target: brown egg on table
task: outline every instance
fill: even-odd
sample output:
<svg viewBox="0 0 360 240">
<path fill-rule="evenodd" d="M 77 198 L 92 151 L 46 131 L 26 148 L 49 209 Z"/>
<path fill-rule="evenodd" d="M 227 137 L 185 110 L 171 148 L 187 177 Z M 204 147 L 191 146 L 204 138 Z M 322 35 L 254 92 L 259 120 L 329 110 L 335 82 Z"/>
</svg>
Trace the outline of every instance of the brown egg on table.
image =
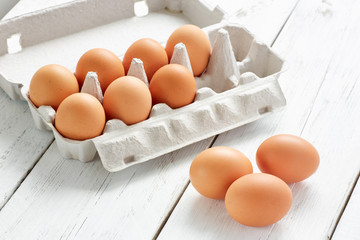
<svg viewBox="0 0 360 240">
<path fill-rule="evenodd" d="M 129 76 L 124 76 L 113 81 L 109 86 L 105 92 L 103 100 L 103 105 L 105 110 L 106 116 L 108 120 L 115 119 L 122 120 L 125 124 L 129 125 L 137 123 L 147 119 L 150 113 L 152 106 L 152 102 L 151 95 L 149 89 L 145 83 L 139 79 L 135 77 Z"/>
<path fill-rule="evenodd" d="M 228 212 L 233 219 L 244 225 L 256 227 L 260 227 L 270 225 L 282 219 L 287 213 L 290 210 L 292 202 L 292 194 L 290 188 L 284 181 L 277 177 L 269 174 L 261 173 L 256 173 L 254 174 L 249 174 L 242 177 L 232 183 L 227 192 L 225 198 L 225 205 Z"/>
<path fill-rule="evenodd" d="M 311 176 L 317 169 L 319 165 L 319 154 L 313 145 L 304 139 L 297 136 L 286 134 L 279 134 L 271 137 L 265 140 L 259 147 L 256 154 L 257 164 L 259 168 L 262 172 L 271 174 L 276 176 L 288 183 L 292 183 L 301 181 Z"/>
<path fill-rule="evenodd" d="M 106 49 L 100 48 L 96 48 L 88 51 L 81 56 L 77 64 L 75 74 L 81 88 L 83 84 L 86 76 L 89 71 L 97 73 L 98 79 L 103 93 L 104 93 L 109 84 L 116 79 L 120 77 L 125 75 L 124 68 L 122 62 L 119 57 L 112 52 Z"/>
<path fill-rule="evenodd" d="M 250 160 L 241 152 L 233 148 L 220 146 L 207 149 L 199 154 L 193 161 L 190 168 L 190 179 L 193 186 L 203 196 L 214 199 L 224 199 L 228 189 L 233 182 L 239 178 L 247 174 L 251 174 L 253 170 Z"/>
<path fill-rule="evenodd" d="M 79 92 L 79 86 L 77 81 L 74 75 L 71 71 L 64 67 L 60 65 L 56 64 L 50 64 L 42 67 L 35 73 L 31 80 L 29 88 L 29 97 L 32 102 L 36 107 L 44 106 L 50 106 L 56 110 L 62 101 L 68 96 L 74 93 Z"/>
<path fill-rule="evenodd" d="M 59 107 L 55 116 L 55 127 L 61 135 L 67 138 L 75 140 L 84 140 L 92 138 L 101 135 L 103 131 L 105 124 L 106 119 L 104 110 L 101 104 L 98 99 L 91 95 L 86 93 L 77 93 L 69 96 L 61 103 Z"/>
<path fill-rule="evenodd" d="M 189 104 L 193 102 L 195 97 L 197 88 L 195 79 L 192 73 L 185 67 L 181 65 L 177 64 L 169 64 L 160 68 L 154 75 L 150 83 L 149 88 L 152 96 L 153 104 L 161 103 L 165 103 L 172 108 L 177 108 L 182 107 Z"/>
<path fill-rule="evenodd" d="M 161 44 L 154 40 L 149 38 L 145 38 L 138 40 L 131 45 L 126 52 L 123 59 L 123 63 L 126 74 L 130 67 L 131 62 L 133 58 L 139 58 L 143 63 L 144 67 L 149 83 L 153 75 L 157 70 L 168 63 L 168 58 L 167 54 L 165 50 L 161 45 Z"/>
<path fill-rule="evenodd" d="M 185 44 L 189 57 L 194 76 L 198 76 L 202 74 L 206 68 L 211 54 L 211 45 L 207 35 L 198 27 L 194 25 L 188 24 L 190 25 L 184 25 L 176 29 L 170 36 L 166 44 L 165 48 L 168 55 L 169 61 L 171 58 L 176 44 L 181 43 Z"/>
</svg>

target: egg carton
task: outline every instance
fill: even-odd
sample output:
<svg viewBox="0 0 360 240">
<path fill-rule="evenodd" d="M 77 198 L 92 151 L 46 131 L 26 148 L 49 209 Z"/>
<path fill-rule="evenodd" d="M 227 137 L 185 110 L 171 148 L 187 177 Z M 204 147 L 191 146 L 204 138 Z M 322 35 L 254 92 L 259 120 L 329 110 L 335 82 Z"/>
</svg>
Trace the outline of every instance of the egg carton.
<svg viewBox="0 0 360 240">
<path fill-rule="evenodd" d="M 16 99 L 19 95 L 28 102 L 35 123 L 38 128 L 52 130 L 61 155 L 66 158 L 77 159 L 84 162 L 91 161 L 98 154 L 105 169 L 111 172 L 119 171 L 132 165 L 144 162 L 196 142 L 256 120 L 281 109 L 287 104 L 278 82 L 278 78 L 284 61 L 266 45 L 258 40 L 242 26 L 224 21 L 204 28 L 203 29 L 208 36 L 212 47 L 212 51 L 206 71 L 196 79 L 198 89 L 193 103 L 177 109 L 172 109 L 164 103 L 154 105 L 148 119 L 139 123 L 128 126 L 121 121 L 115 119 L 107 122 L 102 135 L 89 140 L 79 141 L 64 138 L 54 127 L 55 110 L 48 106 L 43 106 L 36 108 L 28 98 L 28 87 L 23 87 L 21 83 L 10 83 L 0 76 L 0 84 L 8 94 Z M 101 101 L 102 96 L 95 73 L 89 73 L 81 91 L 91 93 Z M 184 44 L 177 44 L 171 62 L 181 64 L 192 70 Z M 133 59 L 128 75 L 139 77 L 147 84 L 146 76 L 141 60 Z M 182 1 L 169 1 L 169 7 L 176 10 L 186 6 L 175 4 Z"/>
</svg>

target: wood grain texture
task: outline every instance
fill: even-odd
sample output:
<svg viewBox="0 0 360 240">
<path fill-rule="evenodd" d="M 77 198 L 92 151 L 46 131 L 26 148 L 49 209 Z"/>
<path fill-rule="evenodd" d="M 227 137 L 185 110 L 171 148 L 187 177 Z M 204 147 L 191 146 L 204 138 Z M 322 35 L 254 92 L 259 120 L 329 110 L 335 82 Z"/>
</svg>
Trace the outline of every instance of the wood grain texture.
<svg viewBox="0 0 360 240">
<path fill-rule="evenodd" d="M 188 183 L 188 169 L 193 158 L 200 152 L 208 147 L 212 139 L 208 139 L 162 157 L 117 173 L 110 174 L 103 169 L 99 160 L 86 164 L 61 158 L 54 142 L 13 196 L 7 203 L 0 213 L 0 239 L 64 239 L 151 239 L 156 235 L 186 187 Z M 275 39 L 284 22 L 290 13 L 296 1 L 289 1 L 286 5 L 287 12 L 282 11 L 275 20 L 280 24 L 272 27 L 272 34 L 266 42 L 271 43 L 272 39 Z M 275 19 L 265 19 L 264 22 L 270 22 Z M 261 32 L 254 32 L 261 38 Z"/>
<path fill-rule="evenodd" d="M 347 205 L 339 222 L 332 238 L 334 240 L 341 240 L 345 239 L 350 240 L 360 239 L 360 214 L 359 216 L 360 210 L 360 183 L 359 178 L 353 191 L 350 199 Z"/>
<path fill-rule="evenodd" d="M 0 217 L 0 236 L 6 239 L 56 239 L 64 238 L 69 239 L 149 239 L 154 235 L 164 219 L 183 191 L 184 185 L 187 181 L 189 164 L 198 152 L 208 147 L 211 138 L 141 165 L 131 167 L 118 173 L 110 173 L 106 171 L 98 160 L 90 163 L 83 163 L 60 158 L 56 144 L 52 145 L 1 212 Z"/>
<path fill-rule="evenodd" d="M 264 42 L 268 43 L 272 43 L 277 36 L 276 34 L 274 37 L 274 29 L 278 29 L 277 33 L 281 32 L 281 29 L 286 22 L 288 17 L 296 4 L 299 0 L 290 0 L 292 1 L 284 0 L 255 0 L 251 1 L 245 0 L 222 0 L 220 5 L 229 13 L 229 21 L 237 22 L 245 26 L 255 33 L 261 33 L 261 38 Z M 235 4 L 241 7 L 234 7 Z M 217 0 L 210 0 L 215 1 L 220 2 Z"/>
<path fill-rule="evenodd" d="M 311 177 L 303 182 L 291 185 L 294 199 L 290 213 L 278 223 L 264 228 L 250 228 L 237 223 L 226 214 L 223 201 L 215 201 L 201 197 L 190 184 L 158 238 L 161 239 L 185 239 L 326 239 L 331 236 L 360 168 L 360 163 L 357 159 L 360 153 L 358 145 L 360 138 L 360 129 L 355 126 L 360 120 L 360 115 L 357 110 L 360 106 L 360 102 L 357 94 L 360 90 L 359 82 L 360 71 L 357 65 L 360 59 L 359 37 L 360 29 L 357 23 L 360 19 L 356 9 L 360 8 L 359 1 L 317 1 L 305 0 L 300 2 L 273 46 L 287 61 L 287 70 L 280 78 L 288 103 L 286 110 L 280 113 L 220 135 L 214 145 L 223 145 L 235 147 L 250 157 L 257 173 L 255 155 L 257 148 L 263 140 L 274 134 L 287 133 L 299 135 L 313 143 L 320 153 L 321 161 L 318 171 Z"/>
<path fill-rule="evenodd" d="M 53 140 L 53 136 L 50 132 L 37 130 L 34 125 L 27 103 L 19 101 L 17 102 L 13 101 L 6 95 L 4 91 L 0 89 L 0 110 L 1 114 L 0 121 L 0 209 L 2 208 L 37 161 Z"/>
</svg>

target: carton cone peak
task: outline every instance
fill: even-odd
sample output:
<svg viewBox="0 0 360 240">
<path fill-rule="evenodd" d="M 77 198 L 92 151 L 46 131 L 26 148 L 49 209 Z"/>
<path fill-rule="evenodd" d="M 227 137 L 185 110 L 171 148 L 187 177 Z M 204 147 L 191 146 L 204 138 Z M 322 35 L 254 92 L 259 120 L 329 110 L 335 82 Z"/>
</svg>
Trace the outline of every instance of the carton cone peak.
<svg viewBox="0 0 360 240">
<path fill-rule="evenodd" d="M 133 58 L 129 68 L 128 73 L 127 75 L 130 76 L 136 77 L 143 81 L 148 87 L 149 85 L 149 83 L 146 74 L 143 64 L 142 60 L 141 60 L 137 58 Z"/>
<path fill-rule="evenodd" d="M 185 44 L 181 43 L 179 43 L 175 45 L 174 50 L 172 57 L 170 61 L 171 64 L 178 64 L 182 65 L 186 67 L 190 70 L 191 73 L 193 73 L 190 61 Z"/>
<path fill-rule="evenodd" d="M 98 78 L 97 74 L 94 72 L 88 72 L 85 78 L 83 86 L 82 85 L 81 92 L 83 93 L 87 93 L 92 95 L 95 97 L 102 103 L 103 99 L 103 95 Z"/>
<path fill-rule="evenodd" d="M 222 28 L 218 30 L 209 61 L 206 72 L 201 77 L 201 81 L 199 78 L 199 85 L 209 86 L 216 92 L 222 92 L 233 88 L 239 85 L 240 73 L 232 47 L 230 39 L 229 34 L 225 29 Z"/>
</svg>

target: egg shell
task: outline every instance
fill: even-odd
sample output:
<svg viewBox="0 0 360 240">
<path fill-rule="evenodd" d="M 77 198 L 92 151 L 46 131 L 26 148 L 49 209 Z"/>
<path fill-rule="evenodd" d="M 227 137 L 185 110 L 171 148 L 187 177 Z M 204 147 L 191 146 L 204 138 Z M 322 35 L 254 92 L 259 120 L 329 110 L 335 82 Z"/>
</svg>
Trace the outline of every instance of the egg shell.
<svg viewBox="0 0 360 240">
<path fill-rule="evenodd" d="M 128 71 L 133 58 L 138 58 L 143 62 L 144 68 L 149 82 L 150 81 L 155 72 L 160 68 L 168 63 L 168 57 L 166 52 L 159 42 L 149 38 L 144 38 L 136 41 L 128 48 L 124 56 L 123 63 L 126 74 Z"/>
<path fill-rule="evenodd" d="M 284 217 L 291 208 L 292 200 L 292 194 L 288 185 L 278 177 L 269 174 L 261 173 L 257 173 L 253 174 L 249 174 L 242 177 L 232 183 L 227 192 L 225 198 L 225 205 L 228 212 L 233 219 L 244 225 L 256 227 L 260 227 L 270 225 L 278 221 Z"/>
<path fill-rule="evenodd" d="M 211 45 L 208 36 L 198 27 L 194 25 L 188 24 L 180 27 L 175 30 L 170 36 L 166 44 L 165 48 L 168 55 L 168 59 L 171 59 L 174 49 L 175 45 L 179 43 L 185 44 L 190 60 L 194 76 L 200 76 L 205 70 L 209 60 L 211 52 Z"/>
<path fill-rule="evenodd" d="M 101 135 L 105 125 L 105 113 L 103 108 L 101 104 L 98 99 L 91 95 L 86 93 L 77 93 L 71 95 L 64 100 L 60 105 L 56 113 L 55 118 L 55 127 L 58 131 L 61 134 L 65 137 L 75 140 L 84 140 L 92 138 Z"/>
<path fill-rule="evenodd" d="M 29 88 L 29 97 L 36 107 L 45 106 L 51 106 L 55 111 L 60 104 L 65 98 L 74 93 L 79 92 L 79 86 L 77 81 L 74 75 L 71 71 L 64 67 L 60 65 L 56 64 L 50 64 L 42 67 L 35 73 L 31 80 Z"/>
<path fill-rule="evenodd" d="M 104 95 L 103 102 L 104 109 L 108 120 L 113 119 L 118 119 L 122 120 L 125 124 L 129 125 L 134 124 L 147 119 L 150 113 L 152 106 L 152 101 L 150 92 L 148 88 L 144 82 L 139 79 L 135 77 L 129 76 L 125 76 L 115 80 L 115 81 L 110 84 Z"/>
<path fill-rule="evenodd" d="M 190 176 L 191 182 L 195 189 L 203 196 L 214 199 L 224 199 L 229 186 L 236 180 L 244 175 L 252 173 L 253 169 L 250 161 L 244 154 L 237 150 L 230 147 L 219 146 L 217 147 L 209 148 L 199 154 L 193 161 L 190 168 Z"/>
<path fill-rule="evenodd" d="M 104 93 L 109 84 L 116 79 L 120 77 L 125 75 L 124 68 L 122 62 L 119 57 L 118 57 L 112 52 L 106 49 L 100 48 L 96 48 L 88 51 L 81 56 L 77 64 L 75 74 L 81 88 L 83 84 L 86 76 L 88 72 L 96 72 L 103 93 Z"/>
<path fill-rule="evenodd" d="M 195 79 L 190 71 L 185 67 L 181 65 L 177 64 L 169 64 L 162 67 L 155 73 L 149 86 L 152 98 L 154 104 L 161 103 L 165 103 L 172 108 L 177 108 L 182 107 L 189 104 L 193 102 L 196 94 L 196 83 Z"/>
<path fill-rule="evenodd" d="M 292 183 L 301 181 L 311 176 L 318 168 L 320 160 L 318 152 L 313 145 L 304 139 L 294 135 L 284 134 L 280 134 L 271 137 L 265 140 L 259 147 L 256 154 L 257 164 L 259 168 L 262 172 L 271 174 L 276 176 L 288 183 Z"/>
</svg>

